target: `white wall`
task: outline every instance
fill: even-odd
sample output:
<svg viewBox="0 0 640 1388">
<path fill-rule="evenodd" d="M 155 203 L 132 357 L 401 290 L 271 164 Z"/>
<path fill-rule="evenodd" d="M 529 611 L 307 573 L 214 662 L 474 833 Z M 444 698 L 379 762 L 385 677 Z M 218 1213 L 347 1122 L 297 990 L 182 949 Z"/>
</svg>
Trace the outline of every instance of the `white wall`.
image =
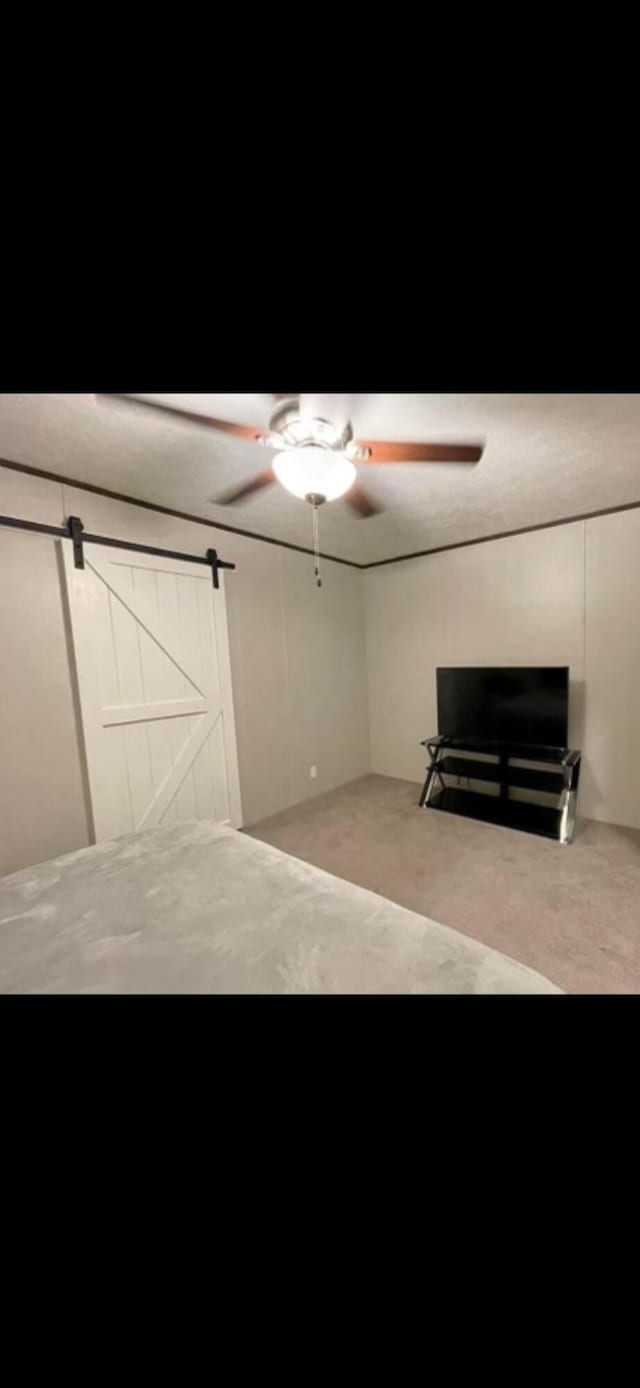
<svg viewBox="0 0 640 1388">
<path fill-rule="evenodd" d="M 583 812 L 594 818 L 640 828 L 640 509 L 593 519 L 586 523 L 586 679 L 585 746 L 588 752 L 585 768 Z"/>
<path fill-rule="evenodd" d="M 311 557 L 16 472 L 0 467 L 0 513 L 57 525 L 70 514 L 80 515 L 87 530 L 197 554 L 213 546 L 238 567 L 226 580 L 231 657 L 244 820 L 247 824 L 368 772 L 369 750 L 362 572 L 333 562 L 323 562 L 323 588 L 316 589 Z M 0 875 L 90 842 L 81 747 L 58 566 L 59 541 L 40 535 L 2 529 L 0 541 Z M 317 780 L 308 777 L 311 764 L 318 766 Z"/>
<path fill-rule="evenodd" d="M 365 571 L 365 584 L 372 772 L 421 781 L 426 760 L 419 740 L 437 731 L 435 672 L 437 665 L 568 664 L 571 672 L 569 743 L 584 750 L 579 809 L 582 815 L 640 828 L 640 510 L 634 510 Z"/>
</svg>

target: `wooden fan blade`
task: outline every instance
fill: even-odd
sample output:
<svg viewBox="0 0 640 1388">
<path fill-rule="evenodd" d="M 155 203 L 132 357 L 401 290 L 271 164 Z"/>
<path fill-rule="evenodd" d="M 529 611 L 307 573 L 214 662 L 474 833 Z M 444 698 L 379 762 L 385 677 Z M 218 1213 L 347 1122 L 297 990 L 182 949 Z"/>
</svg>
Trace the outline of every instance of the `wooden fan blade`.
<svg viewBox="0 0 640 1388">
<path fill-rule="evenodd" d="M 143 400 L 137 397 L 118 395 L 97 395 L 97 399 L 115 400 L 138 409 L 164 412 L 216 430 L 257 441 L 263 437 L 266 431 L 258 429 L 254 426 L 244 426 L 163 403 Z"/>
<path fill-rule="evenodd" d="M 229 505 L 234 504 L 257 491 L 261 490 L 276 481 L 275 475 L 271 469 L 267 469 L 248 482 L 230 492 L 226 493 L 222 497 L 210 498 L 215 505 Z"/>
<path fill-rule="evenodd" d="M 398 462 L 459 463 L 477 463 L 481 458 L 484 450 L 483 445 L 391 442 L 358 440 L 358 445 L 370 450 L 370 457 L 361 461 L 373 464 Z"/>
<path fill-rule="evenodd" d="M 354 511 L 362 518 L 367 518 L 380 513 L 381 508 L 376 504 L 372 500 L 364 488 L 358 482 L 354 484 L 344 498 Z"/>
</svg>

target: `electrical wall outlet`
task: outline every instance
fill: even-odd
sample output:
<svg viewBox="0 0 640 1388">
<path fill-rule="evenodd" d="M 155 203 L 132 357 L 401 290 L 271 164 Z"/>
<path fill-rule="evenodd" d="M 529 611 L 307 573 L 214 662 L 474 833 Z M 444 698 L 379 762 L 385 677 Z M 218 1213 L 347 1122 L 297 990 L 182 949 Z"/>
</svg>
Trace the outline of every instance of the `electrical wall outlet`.
<svg viewBox="0 0 640 1388">
<path fill-rule="evenodd" d="M 317 778 L 317 765 L 312 765 L 309 772 L 311 780 Z"/>
</svg>

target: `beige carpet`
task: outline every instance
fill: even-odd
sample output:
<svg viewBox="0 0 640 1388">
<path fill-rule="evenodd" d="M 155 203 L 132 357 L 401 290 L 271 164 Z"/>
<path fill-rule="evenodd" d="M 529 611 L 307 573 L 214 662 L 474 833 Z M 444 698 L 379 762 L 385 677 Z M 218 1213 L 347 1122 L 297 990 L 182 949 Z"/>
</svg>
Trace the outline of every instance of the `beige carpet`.
<svg viewBox="0 0 640 1388">
<path fill-rule="evenodd" d="M 373 774 L 252 826 L 245 832 L 474 938 L 537 970 L 570 993 L 640 993 L 640 831 L 579 820 L 573 845 L 565 847 L 538 837 L 417 807 L 420 785 Z"/>
</svg>

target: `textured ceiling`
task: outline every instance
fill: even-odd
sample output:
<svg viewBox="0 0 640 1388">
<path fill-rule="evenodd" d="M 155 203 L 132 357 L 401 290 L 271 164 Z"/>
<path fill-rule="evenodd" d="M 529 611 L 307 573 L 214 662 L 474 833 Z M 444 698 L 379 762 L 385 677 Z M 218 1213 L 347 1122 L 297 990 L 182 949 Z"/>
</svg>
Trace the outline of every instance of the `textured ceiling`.
<svg viewBox="0 0 640 1388">
<path fill-rule="evenodd" d="M 640 395 L 410 395 L 306 396 L 307 407 L 334 419 L 338 414 L 352 418 L 356 437 L 469 442 L 485 439 L 485 452 L 478 466 L 396 464 L 358 468 L 362 482 L 385 511 L 370 520 L 355 519 L 343 500 L 326 505 L 320 514 L 322 550 L 363 564 L 640 500 Z M 306 504 L 292 497 L 277 484 L 232 508 L 216 506 L 209 499 L 262 470 L 270 455 L 257 445 L 157 413 L 83 395 L 0 395 L 0 457 L 305 547 L 311 544 L 311 512 Z M 266 427 L 270 411 L 270 395 L 156 397 L 238 422 Z"/>
</svg>

